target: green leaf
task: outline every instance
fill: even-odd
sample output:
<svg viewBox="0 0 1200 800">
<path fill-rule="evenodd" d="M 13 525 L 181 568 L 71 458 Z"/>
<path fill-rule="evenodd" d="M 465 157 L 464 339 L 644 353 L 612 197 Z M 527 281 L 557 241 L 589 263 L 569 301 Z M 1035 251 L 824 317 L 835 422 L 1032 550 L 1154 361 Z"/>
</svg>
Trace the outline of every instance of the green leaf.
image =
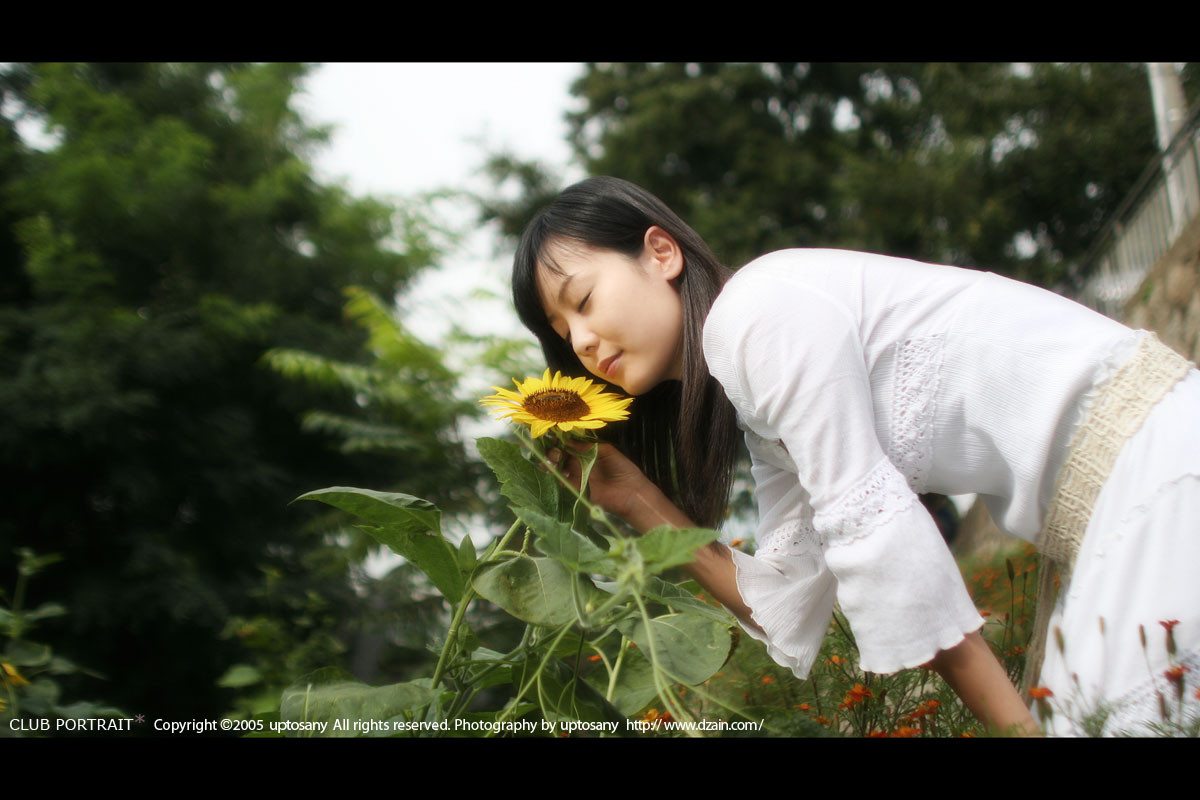
<svg viewBox="0 0 1200 800">
<path fill-rule="evenodd" d="M 52 655 L 51 648 L 47 645 L 21 640 L 11 640 L 6 650 L 4 660 L 15 666 L 34 667 L 48 664 L 51 660 Z"/>
<path fill-rule="evenodd" d="M 680 586 L 652 576 L 647 579 L 642 588 L 643 594 L 647 597 L 670 607 L 676 611 L 698 614 L 716 622 L 726 625 L 736 624 L 733 617 L 723 606 L 716 606 L 702 600 Z"/>
<path fill-rule="evenodd" d="M 60 561 L 64 558 L 61 554 L 53 553 L 38 556 L 31 548 L 18 548 L 13 551 L 19 556 L 18 573 L 23 576 L 30 577 L 34 576 L 47 567 Z"/>
<path fill-rule="evenodd" d="M 57 655 L 53 655 L 49 663 L 48 668 L 49 674 L 60 675 L 80 673 L 93 677 L 104 679 L 102 674 L 80 666 L 67 658 Z"/>
<path fill-rule="evenodd" d="M 716 540 L 720 535 L 718 531 L 699 528 L 674 528 L 664 525 L 651 530 L 636 540 L 636 546 L 642 554 L 647 572 L 657 573 L 674 566 L 690 563 L 693 559 L 693 554 L 696 549 Z"/>
<path fill-rule="evenodd" d="M 573 576 L 563 565 L 551 558 L 532 558 L 521 556 L 484 569 L 474 578 L 474 588 L 483 597 L 498 605 L 514 617 L 531 624 L 547 626 L 559 626 L 576 618 L 571 592 Z"/>
<path fill-rule="evenodd" d="M 727 626 L 691 614 L 685 615 L 668 615 L 650 620 L 649 633 L 641 618 L 630 618 L 617 623 L 617 628 L 649 654 L 650 641 L 652 636 L 660 667 L 677 680 L 694 686 L 710 678 L 725 662 L 732 644 Z"/>
<path fill-rule="evenodd" d="M 525 507 L 511 509 L 537 535 L 539 549 L 562 562 L 573 570 L 615 575 L 617 567 L 616 563 L 607 557 L 607 553 L 585 537 L 572 530 L 569 524 L 559 521 L 536 509 Z"/>
<path fill-rule="evenodd" d="M 259 670 L 252 665 L 242 663 L 231 666 L 217 682 L 218 686 L 226 688 L 239 688 L 252 685 L 262 680 L 262 676 Z"/>
<path fill-rule="evenodd" d="M 47 716 L 54 712 L 60 696 L 60 688 L 56 682 L 43 676 L 32 681 L 28 686 L 24 687 L 22 701 L 22 711 L 35 716 Z"/>
<path fill-rule="evenodd" d="M 559 484 L 553 476 L 541 470 L 524 458 L 519 447 L 512 443 L 484 437 L 477 440 L 477 446 L 480 454 L 492 469 L 501 483 L 501 493 L 519 507 L 534 508 L 555 516 L 559 514 Z"/>
<path fill-rule="evenodd" d="M 463 575 L 459 568 L 457 553 L 442 536 L 406 530 L 399 526 L 390 525 L 381 527 L 357 526 L 407 560 L 427 575 L 442 594 L 452 603 L 457 604 L 461 598 L 464 580 Z"/>
<path fill-rule="evenodd" d="M 432 503 L 406 494 L 381 492 L 351 487 L 331 487 L 304 494 L 294 500 L 316 500 L 354 514 L 379 525 L 397 525 L 404 531 L 421 532 L 429 531 L 441 535 L 441 511 Z"/>
<path fill-rule="evenodd" d="M 57 706 L 54 711 L 59 717 L 74 719 L 98 718 L 121 719 L 131 716 L 117 708 L 90 701 L 80 701 L 64 706 Z"/>
<path fill-rule="evenodd" d="M 60 603 L 52 602 L 48 602 L 43 604 L 32 610 L 25 613 L 26 620 L 33 621 L 51 618 L 65 615 L 68 613 L 66 607 Z"/>
<path fill-rule="evenodd" d="M 625 716 L 631 716 L 643 708 L 658 695 L 654 679 L 652 666 L 639 648 L 628 648 L 622 661 L 613 693 L 612 704 Z M 589 680 L 601 693 L 606 693 L 609 679 L 607 671 L 600 668 L 589 676 Z"/>
<path fill-rule="evenodd" d="M 323 733 L 315 732 L 318 736 L 343 738 L 357 736 L 361 733 L 353 730 L 333 730 L 335 720 L 367 720 L 387 721 L 405 711 L 421 707 L 432 701 L 437 694 L 423 681 L 414 681 L 373 688 L 343 670 L 330 666 L 309 674 L 287 688 L 283 693 L 280 709 L 280 720 L 295 722 L 328 721 L 329 725 Z"/>
</svg>

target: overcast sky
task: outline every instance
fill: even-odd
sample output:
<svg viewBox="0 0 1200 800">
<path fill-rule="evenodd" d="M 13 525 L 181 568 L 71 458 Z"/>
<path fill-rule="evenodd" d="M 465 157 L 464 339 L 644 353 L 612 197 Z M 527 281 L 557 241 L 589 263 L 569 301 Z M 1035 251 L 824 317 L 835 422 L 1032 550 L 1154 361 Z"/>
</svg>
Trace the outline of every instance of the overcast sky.
<svg viewBox="0 0 1200 800">
<path fill-rule="evenodd" d="M 296 104 L 311 124 L 334 124 L 330 147 L 316 157 L 317 176 L 324 180 L 343 180 L 353 193 L 404 198 L 443 188 L 486 190 L 489 184 L 476 174 L 489 153 L 505 150 L 527 159 L 537 159 L 558 169 L 569 180 L 584 177 L 578 168 L 570 169 L 564 116 L 570 105 L 569 85 L 583 70 L 579 63 L 331 63 L 315 68 Z M 464 300 L 474 290 L 483 289 L 507 295 L 509 262 L 495 253 L 496 237 L 489 231 L 480 231 L 443 259 L 439 270 L 429 272 L 400 300 L 404 317 L 411 329 L 433 341 L 439 340 L 453 321 L 478 334 L 494 331 L 509 334 L 523 333 L 508 302 L 484 303 Z M 432 209 L 449 224 L 471 226 L 475 213 L 468 203 L 439 203 Z"/>
<path fill-rule="evenodd" d="M 504 148 L 526 157 L 565 166 L 569 155 L 564 117 L 569 104 L 569 85 L 582 71 L 581 65 L 559 63 L 330 63 L 315 68 L 298 103 L 311 122 L 336 124 L 332 147 L 316 161 L 325 176 L 347 176 L 353 191 L 409 195 L 419 191 L 467 183 L 487 152 Z"/>
</svg>

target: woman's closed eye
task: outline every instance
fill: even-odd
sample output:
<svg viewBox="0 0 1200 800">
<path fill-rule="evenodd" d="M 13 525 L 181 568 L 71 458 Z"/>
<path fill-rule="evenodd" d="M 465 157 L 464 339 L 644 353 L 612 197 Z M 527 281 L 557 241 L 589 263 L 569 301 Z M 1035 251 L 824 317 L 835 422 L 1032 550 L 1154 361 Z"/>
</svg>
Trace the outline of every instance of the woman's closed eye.
<svg viewBox="0 0 1200 800">
<path fill-rule="evenodd" d="M 590 291 L 585 294 L 576 307 L 577 313 L 582 313 L 590 298 L 591 293 Z M 563 337 L 564 342 L 569 345 L 573 341 L 569 328 Z"/>
</svg>

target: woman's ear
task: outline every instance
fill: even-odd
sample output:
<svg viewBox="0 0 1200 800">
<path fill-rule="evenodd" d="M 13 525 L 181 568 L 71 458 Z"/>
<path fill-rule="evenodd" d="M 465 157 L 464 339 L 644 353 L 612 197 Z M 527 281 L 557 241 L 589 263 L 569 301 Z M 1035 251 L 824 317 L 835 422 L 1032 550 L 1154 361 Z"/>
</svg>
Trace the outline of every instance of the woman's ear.
<svg viewBox="0 0 1200 800">
<path fill-rule="evenodd" d="M 646 264 L 668 280 L 673 280 L 679 277 L 682 272 L 684 262 L 681 248 L 673 236 L 664 229 L 655 225 L 647 229 L 644 239 L 643 259 Z"/>
</svg>

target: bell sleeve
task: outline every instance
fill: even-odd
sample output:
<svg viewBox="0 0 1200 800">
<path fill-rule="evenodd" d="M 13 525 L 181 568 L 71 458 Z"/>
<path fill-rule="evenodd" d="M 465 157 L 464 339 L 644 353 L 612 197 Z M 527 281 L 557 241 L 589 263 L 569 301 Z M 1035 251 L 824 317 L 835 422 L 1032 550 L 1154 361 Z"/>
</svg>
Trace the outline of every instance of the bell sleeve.
<svg viewBox="0 0 1200 800">
<path fill-rule="evenodd" d="M 851 626 L 865 671 L 888 673 L 923 664 L 983 625 L 935 523 L 884 451 L 876 433 L 872 395 L 859 324 L 849 307 L 819 288 L 770 276 L 748 274 L 735 277 L 716 302 L 705 325 L 704 348 L 710 371 L 722 385 L 746 427 L 762 440 L 779 442 L 789 458 L 801 490 L 760 497 L 760 520 L 803 520 L 803 514 L 779 504 L 811 504 L 811 535 L 818 546 L 812 551 L 769 553 L 753 558 L 735 555 L 739 590 L 761 632 L 750 634 L 764 640 L 776 661 L 806 675 L 814 657 L 813 629 L 826 630 L 834 594 Z"/>
</svg>

